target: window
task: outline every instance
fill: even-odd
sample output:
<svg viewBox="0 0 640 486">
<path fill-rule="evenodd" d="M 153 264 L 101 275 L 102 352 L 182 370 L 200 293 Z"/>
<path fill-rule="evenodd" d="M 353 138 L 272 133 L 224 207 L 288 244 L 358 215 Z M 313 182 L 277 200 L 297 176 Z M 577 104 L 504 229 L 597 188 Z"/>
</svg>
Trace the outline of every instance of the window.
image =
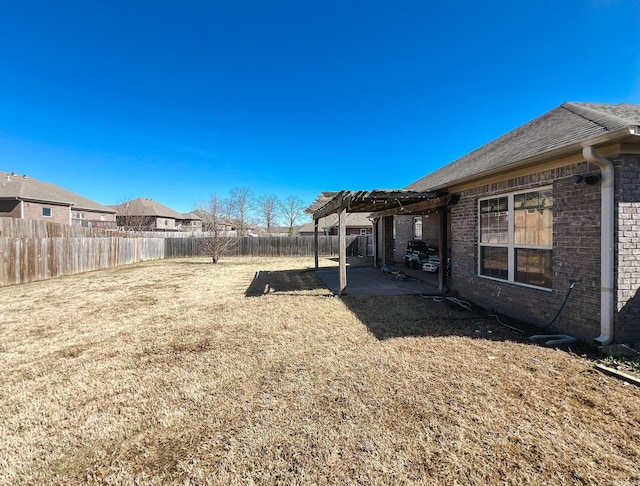
<svg viewBox="0 0 640 486">
<path fill-rule="evenodd" d="M 415 217 L 413 223 L 413 239 L 416 240 L 422 240 L 423 238 L 423 226 L 422 217 Z"/>
<path fill-rule="evenodd" d="M 479 274 L 483 276 L 537 287 L 552 288 L 552 258 L 553 198 L 551 188 L 535 190 L 479 200 Z"/>
<path fill-rule="evenodd" d="M 49 207 L 43 207 L 42 210 L 42 216 L 45 217 L 51 217 L 52 215 L 52 209 Z"/>
</svg>

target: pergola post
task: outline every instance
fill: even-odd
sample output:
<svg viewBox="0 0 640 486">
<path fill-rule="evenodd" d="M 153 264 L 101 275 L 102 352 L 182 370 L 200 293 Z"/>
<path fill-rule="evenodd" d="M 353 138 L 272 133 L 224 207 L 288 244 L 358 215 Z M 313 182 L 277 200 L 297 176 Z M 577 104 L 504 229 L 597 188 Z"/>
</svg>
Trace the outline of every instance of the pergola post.
<svg viewBox="0 0 640 486">
<path fill-rule="evenodd" d="M 346 208 L 342 208 L 338 214 L 339 224 L 338 232 L 339 230 L 339 295 L 343 295 L 345 292 L 347 284 L 346 269 Z"/>
<path fill-rule="evenodd" d="M 380 218 L 374 218 L 373 223 L 373 228 L 372 235 L 373 241 L 372 241 L 374 264 L 374 268 L 378 268 L 379 264 L 379 247 L 378 243 L 379 229 L 379 224 Z"/>
<path fill-rule="evenodd" d="M 319 225 L 319 221 L 318 219 L 314 219 L 314 249 L 315 267 L 316 271 L 319 267 L 319 237 L 318 233 Z"/>
<path fill-rule="evenodd" d="M 448 253 L 447 249 L 448 233 L 447 235 L 448 227 L 448 219 L 447 221 L 448 212 L 446 206 L 443 206 L 438 209 L 439 215 L 440 230 L 439 233 L 439 259 L 440 263 L 439 274 L 439 290 L 444 292 L 447 288 L 447 263 Z"/>
<path fill-rule="evenodd" d="M 384 216 L 382 219 L 382 264 L 384 265 L 393 266 L 393 216 Z"/>
</svg>

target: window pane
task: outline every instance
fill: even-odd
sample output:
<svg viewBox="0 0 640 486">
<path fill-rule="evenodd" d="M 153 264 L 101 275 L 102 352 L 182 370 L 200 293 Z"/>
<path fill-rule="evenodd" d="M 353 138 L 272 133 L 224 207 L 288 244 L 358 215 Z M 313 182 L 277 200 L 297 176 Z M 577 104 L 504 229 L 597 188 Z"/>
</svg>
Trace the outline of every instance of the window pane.
<svg viewBox="0 0 640 486">
<path fill-rule="evenodd" d="M 552 245 L 553 210 L 552 212 L 553 199 L 549 190 L 537 191 L 514 195 L 514 244 L 519 245 L 531 245 L 535 246 L 546 245 Z"/>
<path fill-rule="evenodd" d="M 508 197 L 501 197 L 480 201 L 480 241 L 484 243 L 508 243 Z"/>
<path fill-rule="evenodd" d="M 481 247 L 480 264 L 480 271 L 481 275 L 507 280 L 508 278 L 508 249 L 499 247 Z"/>
<path fill-rule="evenodd" d="M 516 249 L 516 256 L 515 261 L 516 265 L 515 274 L 515 280 L 518 282 L 542 287 L 551 288 L 552 276 L 552 250 L 524 249 Z"/>
</svg>

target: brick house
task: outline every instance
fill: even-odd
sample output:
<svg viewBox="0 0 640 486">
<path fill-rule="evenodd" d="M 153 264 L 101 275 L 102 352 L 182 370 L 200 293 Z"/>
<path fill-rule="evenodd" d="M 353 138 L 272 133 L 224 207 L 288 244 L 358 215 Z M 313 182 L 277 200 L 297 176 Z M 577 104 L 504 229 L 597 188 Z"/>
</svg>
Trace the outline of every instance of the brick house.
<svg viewBox="0 0 640 486">
<path fill-rule="evenodd" d="M 640 154 L 640 105 L 616 105 L 565 103 L 553 110 L 411 184 L 405 189 L 439 191 L 459 196 L 458 202 L 448 208 L 448 230 L 452 254 L 452 272 L 448 287 L 480 305 L 541 326 L 550 324 L 571 289 L 565 306 L 552 327 L 587 342 L 640 344 Z M 423 220 L 423 232 L 427 235 L 434 224 Z M 438 227 L 438 212 L 428 216 Z"/>
<path fill-rule="evenodd" d="M 198 215 L 194 212 L 184 214 L 176 211 L 150 198 L 137 198 L 111 207 L 117 211 L 117 223 L 119 228 L 129 231 L 155 231 L 159 232 L 178 231 L 202 231 L 202 221 Z"/>
<path fill-rule="evenodd" d="M 103 228 L 116 228 L 115 210 L 55 185 L 32 178 L 26 175 L 19 175 L 15 173 L 0 172 L 0 217 L 43 220 L 63 224 L 70 224 L 88 227 Z"/>
<path fill-rule="evenodd" d="M 422 239 L 438 242 L 441 261 L 451 251 L 451 275 L 440 277 L 440 285 L 486 308 L 540 326 L 542 334 L 566 333 L 585 342 L 606 345 L 613 343 L 640 344 L 640 105 L 618 104 L 566 103 L 415 182 L 395 194 L 357 193 L 343 191 L 329 200 L 321 200 L 311 208 L 315 219 L 336 212 L 368 211 L 374 219 L 376 238 L 376 261 L 389 264 L 394 261 L 393 241 L 405 241 L 415 236 L 415 218 L 422 218 Z M 346 277 L 341 277 L 341 289 L 346 287 Z"/>
</svg>

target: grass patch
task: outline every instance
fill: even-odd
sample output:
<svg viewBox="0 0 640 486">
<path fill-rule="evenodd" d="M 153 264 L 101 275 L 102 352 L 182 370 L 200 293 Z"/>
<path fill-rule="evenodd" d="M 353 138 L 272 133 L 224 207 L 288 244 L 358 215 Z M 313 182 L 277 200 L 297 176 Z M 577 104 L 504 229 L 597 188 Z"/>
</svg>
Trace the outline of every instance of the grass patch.
<svg viewBox="0 0 640 486">
<path fill-rule="evenodd" d="M 0 289 L 0 316 L 11 316 L 0 320 L 0 484 L 316 484 L 339 483 L 376 484 L 607 484 L 640 482 L 640 393 L 637 388 L 601 374 L 577 355 L 527 344 L 497 324 L 448 306 L 412 296 L 368 298 L 334 298 L 308 268 L 314 263 L 309 259 L 236 258 L 212 265 L 205 259 L 160 261 Z"/>
</svg>

